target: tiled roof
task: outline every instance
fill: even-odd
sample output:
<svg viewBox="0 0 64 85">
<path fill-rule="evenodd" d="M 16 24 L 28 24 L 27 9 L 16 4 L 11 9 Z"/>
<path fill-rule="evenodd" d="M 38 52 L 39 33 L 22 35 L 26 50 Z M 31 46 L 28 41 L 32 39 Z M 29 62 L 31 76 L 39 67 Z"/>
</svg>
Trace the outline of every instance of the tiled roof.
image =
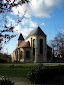
<svg viewBox="0 0 64 85">
<path fill-rule="evenodd" d="M 21 43 L 18 47 L 18 48 L 29 47 L 30 47 L 30 45 L 29 41 L 26 42 L 24 41 L 22 42 Z"/>
<path fill-rule="evenodd" d="M 21 33 L 18 39 L 19 40 L 24 40 L 23 35 Z"/>
<path fill-rule="evenodd" d="M 46 36 L 44 32 L 43 32 L 39 26 L 35 28 L 35 29 L 31 31 L 27 37 L 27 38 L 34 35 L 42 35 Z"/>
</svg>

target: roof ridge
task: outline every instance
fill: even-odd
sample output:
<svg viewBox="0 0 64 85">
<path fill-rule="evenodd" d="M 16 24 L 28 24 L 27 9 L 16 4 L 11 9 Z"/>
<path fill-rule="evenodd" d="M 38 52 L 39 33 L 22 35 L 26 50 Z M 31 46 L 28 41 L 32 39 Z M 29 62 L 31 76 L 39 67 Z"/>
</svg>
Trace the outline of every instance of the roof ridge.
<svg viewBox="0 0 64 85">
<path fill-rule="evenodd" d="M 46 37 L 46 35 L 38 25 L 36 28 L 31 31 L 27 37 L 27 38 L 34 35 L 45 35 Z"/>
</svg>

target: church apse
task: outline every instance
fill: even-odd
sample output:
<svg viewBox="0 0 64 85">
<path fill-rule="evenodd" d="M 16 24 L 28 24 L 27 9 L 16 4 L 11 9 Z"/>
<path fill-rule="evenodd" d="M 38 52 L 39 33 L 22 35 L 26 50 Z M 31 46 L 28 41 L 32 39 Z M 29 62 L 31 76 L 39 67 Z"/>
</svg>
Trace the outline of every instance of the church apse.
<svg viewBox="0 0 64 85">
<path fill-rule="evenodd" d="M 21 33 L 17 41 L 17 45 L 16 48 L 12 54 L 12 56 L 13 59 L 16 59 L 14 58 L 13 57 L 15 56 L 18 61 L 19 58 L 19 62 L 36 62 L 34 63 L 41 62 L 46 62 L 47 61 L 46 54 L 47 54 L 46 51 L 47 47 L 46 49 L 47 42 L 46 44 L 46 36 L 44 32 L 43 32 L 39 26 L 37 27 L 30 32 L 28 36 L 24 39 Z M 16 55 L 13 54 L 15 54 L 16 51 Z M 18 50 L 19 48 L 19 52 Z M 17 53 L 17 51 L 18 51 L 18 52 Z M 20 56 L 17 56 L 18 55 Z"/>
</svg>

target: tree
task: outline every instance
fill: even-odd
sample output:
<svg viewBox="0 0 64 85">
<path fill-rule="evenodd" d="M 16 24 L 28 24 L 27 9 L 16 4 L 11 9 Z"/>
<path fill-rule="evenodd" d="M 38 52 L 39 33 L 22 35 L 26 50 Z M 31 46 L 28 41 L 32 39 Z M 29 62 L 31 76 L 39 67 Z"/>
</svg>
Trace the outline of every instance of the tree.
<svg viewBox="0 0 64 85">
<path fill-rule="evenodd" d="M 50 44 L 51 42 L 52 51 L 53 59 L 54 57 L 54 50 L 56 46 L 56 45 L 53 39 L 52 41 L 51 39 Z"/>
<path fill-rule="evenodd" d="M 64 59 L 64 43 L 62 43 L 61 47 L 60 45 L 60 49 L 61 57 L 62 55 Z"/>
<path fill-rule="evenodd" d="M 64 51 L 64 50 L 62 50 L 64 47 L 61 45 L 64 45 L 64 33 L 61 33 L 61 32 L 57 34 L 51 42 L 51 44 L 53 51 L 56 55 L 61 54 L 63 55 Z"/>
<path fill-rule="evenodd" d="M 17 35 L 13 33 L 14 31 L 13 30 L 15 27 L 16 26 L 21 22 L 26 12 L 27 11 L 25 11 L 23 16 L 20 18 L 19 17 L 19 10 L 18 12 L 18 16 L 16 25 L 14 27 L 11 23 L 10 26 L 7 26 L 8 21 L 7 16 L 8 13 L 12 12 L 12 8 L 14 7 L 18 7 L 16 6 L 21 5 L 25 3 L 29 3 L 29 0 L 0 0 L 0 17 L 1 15 L 0 22 L 0 51 L 2 48 L 3 43 L 8 43 L 6 42 L 11 41 L 9 40 Z"/>
</svg>

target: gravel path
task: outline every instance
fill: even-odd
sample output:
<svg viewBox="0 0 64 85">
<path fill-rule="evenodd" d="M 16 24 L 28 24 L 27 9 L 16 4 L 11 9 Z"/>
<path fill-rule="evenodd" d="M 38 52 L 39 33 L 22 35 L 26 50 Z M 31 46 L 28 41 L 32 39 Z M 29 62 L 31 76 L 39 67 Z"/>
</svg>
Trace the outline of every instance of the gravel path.
<svg viewBox="0 0 64 85">
<path fill-rule="evenodd" d="M 14 85 L 30 85 L 32 84 L 28 83 L 28 79 L 24 78 L 12 77 L 13 78 L 9 78 L 13 83 L 14 81 Z"/>
</svg>

